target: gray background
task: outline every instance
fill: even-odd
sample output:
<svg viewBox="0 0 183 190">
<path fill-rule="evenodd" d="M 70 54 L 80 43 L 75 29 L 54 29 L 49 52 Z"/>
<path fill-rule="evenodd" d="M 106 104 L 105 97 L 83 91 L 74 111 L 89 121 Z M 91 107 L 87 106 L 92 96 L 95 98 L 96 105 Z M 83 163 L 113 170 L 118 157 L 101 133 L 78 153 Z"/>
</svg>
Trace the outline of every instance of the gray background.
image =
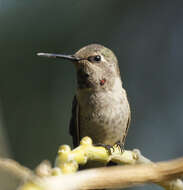
<svg viewBox="0 0 183 190">
<path fill-rule="evenodd" d="M 68 133 L 68 128 L 71 112 L 71 105 L 76 86 L 74 66 L 66 61 L 46 59 L 34 56 L 39 51 L 71 54 L 85 45 L 92 43 L 100 43 L 112 49 L 117 55 L 120 65 L 121 74 L 130 101 L 132 112 L 132 123 L 126 143 L 127 149 L 139 148 L 145 156 L 155 161 L 166 160 L 182 156 L 183 119 L 182 114 L 183 98 L 183 77 L 182 73 L 183 67 L 183 59 L 182 55 L 183 47 L 183 2 L 179 0 L 114 0 L 89 0 L 33 0 L 29 1 L 15 0 L 0 0 L 0 95 L 1 131 L 0 140 L 9 144 L 9 148 L 4 155 L 9 151 L 9 155 L 21 163 L 32 168 L 46 158 L 53 162 L 59 145 L 64 144 L 71 144 L 71 138 Z M 148 185 L 143 189 L 161 189 L 159 187 Z"/>
</svg>

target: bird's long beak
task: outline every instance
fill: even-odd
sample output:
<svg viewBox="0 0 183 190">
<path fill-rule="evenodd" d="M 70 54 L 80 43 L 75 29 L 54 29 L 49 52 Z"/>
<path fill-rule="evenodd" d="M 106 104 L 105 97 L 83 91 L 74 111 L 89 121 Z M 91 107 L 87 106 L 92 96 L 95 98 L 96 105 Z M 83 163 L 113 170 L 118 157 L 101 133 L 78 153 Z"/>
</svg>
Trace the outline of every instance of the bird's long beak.
<svg viewBox="0 0 183 190">
<path fill-rule="evenodd" d="M 61 54 L 47 53 L 37 53 L 37 56 L 39 56 L 51 58 L 57 58 L 66 59 L 72 61 L 78 61 L 82 59 L 75 57 L 77 56 L 71 55 L 65 55 Z"/>
</svg>

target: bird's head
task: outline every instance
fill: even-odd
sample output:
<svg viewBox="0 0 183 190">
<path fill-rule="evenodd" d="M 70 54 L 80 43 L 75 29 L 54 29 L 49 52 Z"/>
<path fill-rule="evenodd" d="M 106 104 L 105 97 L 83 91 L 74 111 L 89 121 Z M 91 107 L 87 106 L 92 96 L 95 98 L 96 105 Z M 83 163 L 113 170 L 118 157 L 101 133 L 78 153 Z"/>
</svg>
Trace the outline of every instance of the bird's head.
<svg viewBox="0 0 183 190">
<path fill-rule="evenodd" d="M 76 68 L 77 74 L 77 78 L 78 88 L 82 90 L 97 90 L 101 89 L 106 90 L 112 88 L 115 82 L 115 78 L 120 78 L 120 75 L 118 63 L 117 59 L 113 52 L 109 49 L 101 45 L 97 44 L 93 44 L 86 46 L 77 51 L 74 55 L 51 54 L 49 53 L 38 53 L 37 55 L 41 56 L 66 59 L 72 61 Z"/>
</svg>

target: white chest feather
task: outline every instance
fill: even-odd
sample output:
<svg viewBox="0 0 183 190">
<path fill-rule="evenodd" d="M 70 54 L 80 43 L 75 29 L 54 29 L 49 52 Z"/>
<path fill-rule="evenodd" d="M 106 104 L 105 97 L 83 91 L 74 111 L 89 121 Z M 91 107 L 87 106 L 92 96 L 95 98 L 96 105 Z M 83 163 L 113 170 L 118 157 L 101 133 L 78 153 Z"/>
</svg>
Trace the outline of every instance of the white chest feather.
<svg viewBox="0 0 183 190">
<path fill-rule="evenodd" d="M 91 117 L 88 119 L 97 119 L 101 120 L 101 122 L 107 121 L 108 118 L 114 118 L 123 111 L 125 105 L 126 106 L 127 101 L 126 94 L 125 90 L 122 87 L 121 80 L 118 78 L 116 78 L 114 85 L 112 89 L 108 91 L 102 91 L 91 93 L 86 92 L 80 93 L 78 97 L 79 103 L 81 110 L 81 115 Z"/>
<path fill-rule="evenodd" d="M 126 129 L 129 115 L 130 112 L 128 103 L 125 90 L 122 88 L 121 81 L 117 79 L 114 86 L 112 90 L 108 91 L 101 91 L 94 93 L 87 93 L 79 94 L 78 100 L 79 104 L 80 126 L 79 125 L 81 137 L 89 136 L 93 139 L 95 143 L 99 142 L 108 144 L 112 144 L 122 139 Z"/>
</svg>

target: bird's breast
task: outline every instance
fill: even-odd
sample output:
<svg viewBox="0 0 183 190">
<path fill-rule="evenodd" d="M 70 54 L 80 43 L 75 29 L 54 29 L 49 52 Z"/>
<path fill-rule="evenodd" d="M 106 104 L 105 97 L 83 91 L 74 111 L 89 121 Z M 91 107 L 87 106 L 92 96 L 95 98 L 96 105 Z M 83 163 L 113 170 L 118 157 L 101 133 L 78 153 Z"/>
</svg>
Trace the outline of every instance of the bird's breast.
<svg viewBox="0 0 183 190">
<path fill-rule="evenodd" d="M 79 102 L 80 110 L 79 114 L 80 126 L 80 131 L 81 137 L 88 136 L 90 136 L 94 141 L 94 143 L 98 143 L 113 144 L 121 138 L 122 134 L 125 129 L 126 126 L 129 109 L 125 91 L 121 90 L 122 91 L 114 92 L 110 91 L 106 92 L 86 93 L 79 96 Z"/>
</svg>

